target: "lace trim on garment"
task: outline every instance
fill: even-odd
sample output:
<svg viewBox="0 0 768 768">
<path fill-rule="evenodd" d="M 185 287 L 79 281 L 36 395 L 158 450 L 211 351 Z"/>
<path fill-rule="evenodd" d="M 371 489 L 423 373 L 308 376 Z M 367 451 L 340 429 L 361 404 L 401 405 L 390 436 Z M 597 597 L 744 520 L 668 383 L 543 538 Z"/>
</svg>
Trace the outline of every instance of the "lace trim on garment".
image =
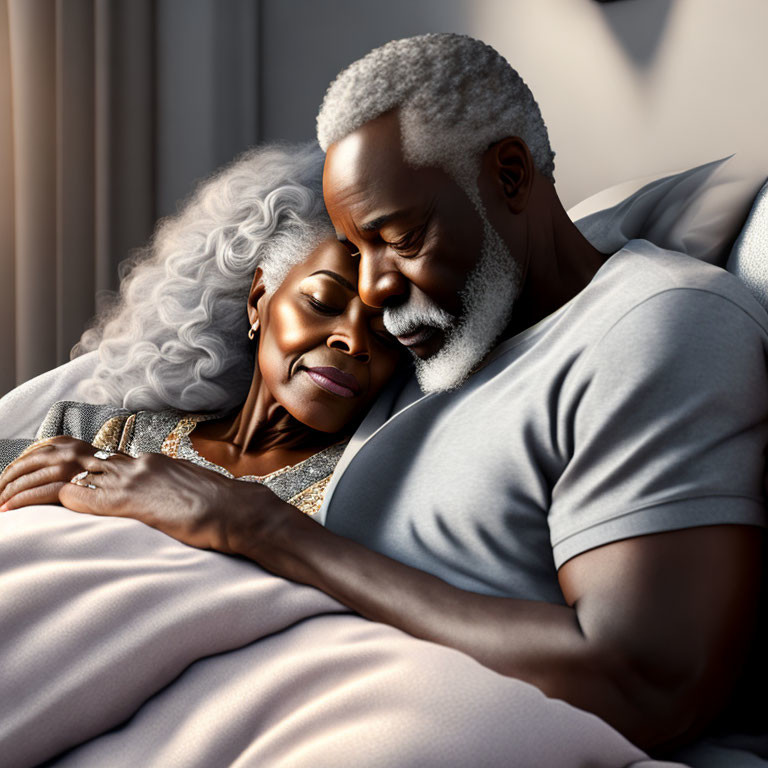
<svg viewBox="0 0 768 768">
<path fill-rule="evenodd" d="M 331 476 L 346 445 L 346 441 L 331 446 L 293 465 L 286 466 L 265 475 L 247 475 L 236 477 L 226 469 L 200 455 L 192 443 L 190 435 L 198 423 L 218 417 L 210 414 L 190 414 L 181 417 L 164 440 L 161 449 L 165 455 L 186 460 L 230 478 L 248 482 L 258 482 L 268 487 L 279 496 L 309 515 L 314 515 L 322 505 Z"/>
</svg>

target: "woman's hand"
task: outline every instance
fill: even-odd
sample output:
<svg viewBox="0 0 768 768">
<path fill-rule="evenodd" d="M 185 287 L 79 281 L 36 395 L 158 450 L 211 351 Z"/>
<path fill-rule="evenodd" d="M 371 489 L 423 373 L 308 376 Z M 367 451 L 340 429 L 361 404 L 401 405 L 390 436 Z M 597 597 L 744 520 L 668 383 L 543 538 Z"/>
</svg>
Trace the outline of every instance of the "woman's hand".
<svg viewBox="0 0 768 768">
<path fill-rule="evenodd" d="M 99 461 L 93 457 L 97 449 L 87 442 L 72 437 L 60 436 L 36 444 L 9 465 L 0 475 L 0 509 L 4 510 L 38 504 L 59 504 L 59 491 L 79 473 L 87 469 L 86 462 Z"/>
<path fill-rule="evenodd" d="M 238 552 L 242 541 L 262 538 L 286 515 L 301 515 L 262 485 L 234 480 L 188 462 L 156 454 L 145 454 L 137 458 L 115 453 L 106 459 L 95 458 L 96 448 L 75 438 L 61 437 L 50 441 L 17 460 L 0 477 L 0 503 L 8 509 L 43 503 L 60 503 L 74 511 L 99 515 L 109 515 L 134 518 L 192 546 L 228 553 Z M 74 484 L 71 480 L 84 472 L 88 473 Z"/>
</svg>

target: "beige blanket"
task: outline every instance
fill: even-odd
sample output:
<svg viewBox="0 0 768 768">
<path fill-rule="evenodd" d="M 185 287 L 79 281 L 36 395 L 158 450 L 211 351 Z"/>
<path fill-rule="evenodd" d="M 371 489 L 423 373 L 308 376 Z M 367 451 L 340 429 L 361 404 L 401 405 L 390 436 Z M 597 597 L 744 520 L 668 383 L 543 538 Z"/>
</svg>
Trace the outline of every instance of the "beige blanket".
<svg viewBox="0 0 768 768">
<path fill-rule="evenodd" d="M 646 756 L 598 718 L 548 697 L 528 684 L 493 673 L 461 653 L 412 638 L 398 630 L 357 617 L 321 592 L 269 575 L 250 562 L 191 548 L 135 521 L 77 514 L 49 505 L 0 514 L 0 755 L 6 768 L 23 768 L 54 757 L 56 766 L 207 768 L 224 766 L 368 768 L 379 766 L 627 766 Z"/>
</svg>

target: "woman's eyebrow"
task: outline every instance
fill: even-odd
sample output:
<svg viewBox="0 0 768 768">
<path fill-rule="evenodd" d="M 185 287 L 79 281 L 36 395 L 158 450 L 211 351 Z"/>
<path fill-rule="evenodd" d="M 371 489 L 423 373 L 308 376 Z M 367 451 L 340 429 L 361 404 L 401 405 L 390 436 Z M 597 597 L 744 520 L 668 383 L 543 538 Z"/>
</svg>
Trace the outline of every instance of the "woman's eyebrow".
<svg viewBox="0 0 768 768">
<path fill-rule="evenodd" d="M 345 288 L 355 293 L 357 292 L 357 287 L 348 280 L 339 274 L 329 270 L 323 269 L 315 272 L 310 275 L 311 276 L 322 274 L 329 276 Z"/>
</svg>

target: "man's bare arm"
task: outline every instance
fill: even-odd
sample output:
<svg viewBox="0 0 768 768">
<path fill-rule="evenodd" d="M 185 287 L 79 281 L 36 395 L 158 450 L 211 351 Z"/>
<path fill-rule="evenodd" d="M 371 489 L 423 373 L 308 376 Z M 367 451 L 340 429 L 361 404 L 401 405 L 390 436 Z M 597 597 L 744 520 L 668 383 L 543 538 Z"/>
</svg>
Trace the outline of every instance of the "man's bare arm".
<svg viewBox="0 0 768 768">
<path fill-rule="evenodd" d="M 378 554 L 328 531 L 309 520 L 288 514 L 281 525 L 270 526 L 270 534 L 243 538 L 236 551 L 285 577 L 320 588 L 365 617 L 390 624 L 418 637 L 461 650 L 495 671 L 530 682 L 549 694 L 597 714 L 644 748 L 686 740 L 697 733 L 723 705 L 740 670 L 755 622 L 763 534 L 755 527 L 728 525 L 701 527 L 622 540 L 581 554 L 560 567 L 559 580 L 569 606 L 480 595 L 458 589 L 435 577 Z"/>
</svg>

